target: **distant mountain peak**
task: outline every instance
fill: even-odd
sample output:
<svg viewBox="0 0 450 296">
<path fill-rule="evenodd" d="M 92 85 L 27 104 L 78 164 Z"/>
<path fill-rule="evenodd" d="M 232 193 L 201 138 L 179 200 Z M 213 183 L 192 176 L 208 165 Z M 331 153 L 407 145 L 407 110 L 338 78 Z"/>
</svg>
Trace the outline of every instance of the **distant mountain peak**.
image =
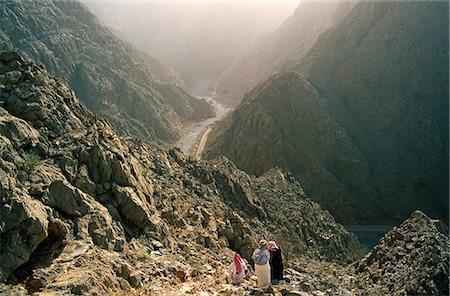
<svg viewBox="0 0 450 296">
<path fill-rule="evenodd" d="M 276 166 L 292 171 L 301 183 L 307 195 L 320 203 L 340 221 L 346 223 L 394 223 L 404 219 L 413 210 L 418 208 L 445 221 L 448 220 L 448 136 L 448 2 L 354 2 L 351 8 L 339 6 L 345 12 L 333 26 L 321 34 L 309 50 L 278 73 L 249 91 L 238 108 L 222 122 L 218 123 L 209 135 L 205 150 L 205 159 L 226 155 L 241 169 L 258 175 Z"/>
</svg>

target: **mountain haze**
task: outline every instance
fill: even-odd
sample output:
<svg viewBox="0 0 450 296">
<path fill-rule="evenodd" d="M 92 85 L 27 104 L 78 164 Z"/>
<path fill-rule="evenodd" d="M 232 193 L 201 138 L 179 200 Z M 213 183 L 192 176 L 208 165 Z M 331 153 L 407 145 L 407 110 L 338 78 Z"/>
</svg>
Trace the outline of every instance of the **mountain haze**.
<svg viewBox="0 0 450 296">
<path fill-rule="evenodd" d="M 136 136 L 144 139 L 174 142 L 180 137 L 182 127 L 189 121 L 204 119 L 213 116 L 213 112 L 207 101 L 200 101 L 186 93 L 179 86 L 164 84 L 178 81 L 175 74 L 167 72 L 167 68 L 150 57 L 143 58 L 133 46 L 119 39 L 101 25 L 95 16 L 91 14 L 83 4 L 75 1 L 1 1 L 0 6 L 2 21 L 0 27 L 0 50 L 15 49 L 30 56 L 49 68 L 49 70 L 69 84 L 88 108 L 97 113 L 105 116 L 120 133 Z"/>
<path fill-rule="evenodd" d="M 448 35 L 449 37 L 448 2 L 361 2 L 352 8 L 346 16 L 332 28 L 322 34 L 312 48 L 297 61 L 284 67 L 290 70 L 261 84 L 249 93 L 234 113 L 213 129 L 208 139 L 205 156 L 209 159 L 224 154 L 247 172 L 258 175 L 275 166 L 289 169 L 298 177 L 307 194 L 326 208 L 342 223 L 392 223 L 404 218 L 414 209 L 422 209 L 436 217 L 448 221 Z"/>
<path fill-rule="evenodd" d="M 124 1 L 91 1 L 85 0 L 86 4 L 104 23 L 120 32 L 142 50 L 157 58 L 178 71 L 189 87 L 194 87 L 199 80 L 209 82 L 209 91 L 214 90 L 214 84 L 229 67 L 235 58 L 260 38 L 268 34 L 293 12 L 298 3 L 257 2 L 251 3 L 227 1 L 161 2 L 142 1 L 137 3 Z"/>
<path fill-rule="evenodd" d="M 297 60 L 310 49 L 317 39 L 319 35 L 328 29 L 350 9 L 356 2 L 346 2 L 339 4 L 339 2 L 318 2 L 302 1 L 295 11 L 293 15 L 286 19 L 282 25 L 270 35 L 260 39 L 258 42 L 235 59 L 230 67 L 219 80 L 217 90 L 219 94 L 229 96 L 240 100 L 244 94 L 276 72 L 288 61 Z"/>
</svg>

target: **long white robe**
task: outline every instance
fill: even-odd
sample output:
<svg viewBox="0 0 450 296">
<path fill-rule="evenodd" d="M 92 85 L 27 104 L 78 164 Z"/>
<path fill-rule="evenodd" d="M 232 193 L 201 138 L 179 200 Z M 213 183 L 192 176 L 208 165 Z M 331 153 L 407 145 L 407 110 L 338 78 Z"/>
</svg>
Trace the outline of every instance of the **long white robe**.
<svg viewBox="0 0 450 296">
<path fill-rule="evenodd" d="M 271 284 L 270 267 L 269 261 L 270 255 L 268 251 L 263 249 L 262 252 L 266 253 L 266 256 L 268 256 L 266 264 L 262 265 L 255 264 L 255 273 L 257 277 L 258 281 L 258 287 L 262 287 L 267 286 Z M 256 253 L 260 252 L 262 250 L 257 249 L 253 252 L 252 258 L 255 259 L 255 257 Z"/>
</svg>

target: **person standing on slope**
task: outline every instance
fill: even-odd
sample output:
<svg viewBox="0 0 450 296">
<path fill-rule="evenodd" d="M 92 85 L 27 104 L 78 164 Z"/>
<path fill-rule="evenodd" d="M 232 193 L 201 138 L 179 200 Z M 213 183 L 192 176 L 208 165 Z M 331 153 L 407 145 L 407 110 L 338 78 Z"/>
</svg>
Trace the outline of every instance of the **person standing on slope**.
<svg viewBox="0 0 450 296">
<path fill-rule="evenodd" d="M 262 287 L 270 285 L 270 266 L 269 264 L 270 254 L 267 248 L 267 241 L 262 239 L 259 243 L 259 248 L 254 251 L 252 258 L 255 264 L 255 272 L 257 277 L 258 283 L 258 287 Z"/>
<path fill-rule="evenodd" d="M 281 280 L 283 280 L 283 263 L 282 259 L 281 250 L 274 241 L 269 241 L 267 245 L 268 245 L 268 249 L 270 253 L 270 258 L 269 263 L 270 261 L 271 278 L 271 282 L 275 284 L 277 283 Z"/>
<path fill-rule="evenodd" d="M 229 266 L 228 270 L 232 272 L 232 280 L 233 284 L 239 284 L 245 278 L 246 274 L 247 267 L 240 255 L 236 253 L 233 258 L 233 262 Z"/>
</svg>

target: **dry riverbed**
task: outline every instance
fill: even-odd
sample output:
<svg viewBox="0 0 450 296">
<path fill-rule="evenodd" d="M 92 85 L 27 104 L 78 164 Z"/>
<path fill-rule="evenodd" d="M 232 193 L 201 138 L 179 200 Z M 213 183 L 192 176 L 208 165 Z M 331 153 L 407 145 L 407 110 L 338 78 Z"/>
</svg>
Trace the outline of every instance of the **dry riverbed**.
<svg viewBox="0 0 450 296">
<path fill-rule="evenodd" d="M 191 126 L 186 130 L 185 134 L 176 145 L 178 147 L 186 154 L 191 156 L 197 159 L 201 159 L 201 154 L 203 150 L 206 143 L 207 137 L 210 131 L 213 124 L 217 121 L 221 119 L 229 112 L 233 110 L 235 106 L 217 98 L 215 95 L 211 95 L 206 97 L 206 98 L 214 107 L 216 115 L 215 117 L 204 120 Z"/>
</svg>

